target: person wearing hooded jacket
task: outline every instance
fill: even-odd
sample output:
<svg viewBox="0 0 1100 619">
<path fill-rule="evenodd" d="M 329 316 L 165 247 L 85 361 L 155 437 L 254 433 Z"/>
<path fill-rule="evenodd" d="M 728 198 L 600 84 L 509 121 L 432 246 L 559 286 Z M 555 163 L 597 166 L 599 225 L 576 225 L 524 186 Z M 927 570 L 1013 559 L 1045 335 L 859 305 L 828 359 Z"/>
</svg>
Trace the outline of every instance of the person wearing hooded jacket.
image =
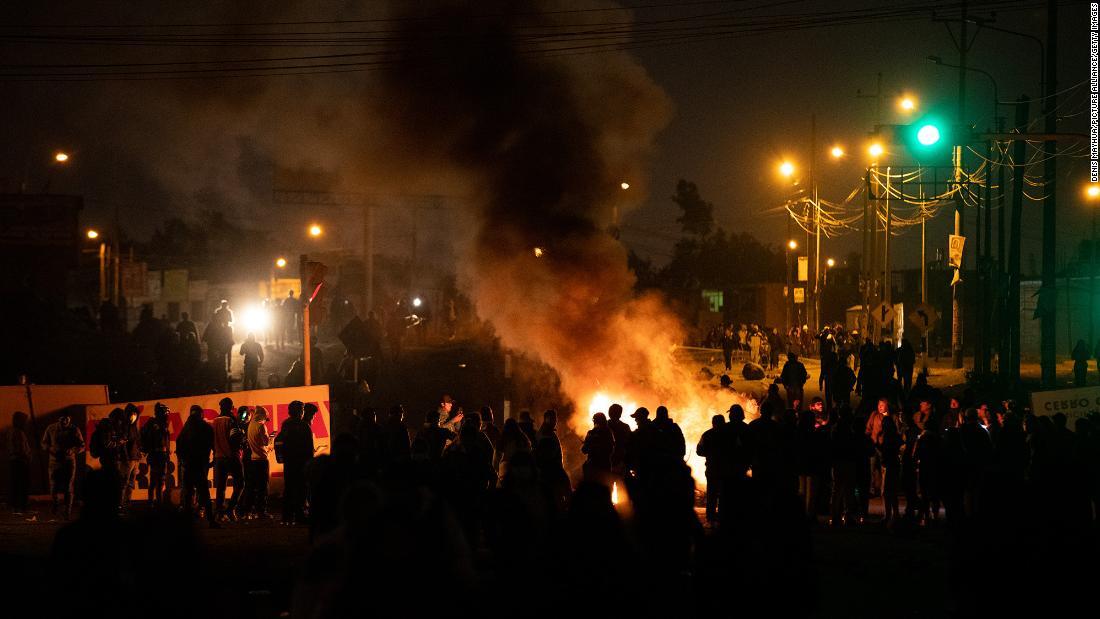
<svg viewBox="0 0 1100 619">
<path fill-rule="evenodd" d="M 190 410 L 188 418 L 176 439 L 176 454 L 182 466 L 183 473 L 181 502 L 186 514 L 191 514 L 192 498 L 197 495 L 200 506 L 204 509 L 210 528 L 219 528 L 211 502 L 209 488 L 207 483 L 214 443 L 214 430 L 203 418 L 203 410 L 201 406 L 193 405 Z"/>
</svg>

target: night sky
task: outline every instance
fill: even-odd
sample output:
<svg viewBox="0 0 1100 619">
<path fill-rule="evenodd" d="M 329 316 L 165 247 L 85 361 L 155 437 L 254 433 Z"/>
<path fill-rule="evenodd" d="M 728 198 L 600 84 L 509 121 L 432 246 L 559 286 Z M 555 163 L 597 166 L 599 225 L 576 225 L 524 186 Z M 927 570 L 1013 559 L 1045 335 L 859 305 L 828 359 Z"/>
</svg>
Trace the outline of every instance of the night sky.
<svg viewBox="0 0 1100 619">
<path fill-rule="evenodd" d="M 375 2 L 242 2 L 224 11 L 131 6 L 127 3 L 34 2 L 15 0 L 0 7 L 0 62 L 5 81 L 4 147 L 0 151 L 4 190 L 15 190 L 24 178 L 29 189 L 83 194 L 88 223 L 109 222 L 117 206 L 124 229 L 143 238 L 164 218 L 211 206 L 255 227 L 298 226 L 308 215 L 271 204 L 272 167 L 285 161 L 336 171 L 349 187 L 375 186 L 408 161 L 392 135 L 370 121 L 388 96 L 372 70 L 273 77 L 246 76 L 217 79 L 148 79 L 164 69 L 145 66 L 125 79 L 103 80 L 102 72 L 136 69 L 87 67 L 96 64 L 202 61 L 208 64 L 167 65 L 171 69 L 217 68 L 226 59 L 349 53 L 354 47 L 235 47 L 201 42 L 204 34 L 223 42 L 243 33 L 385 29 L 395 22 L 190 29 L 165 24 L 228 24 L 393 18 L 394 8 Z M 674 205 L 668 200 L 678 177 L 696 181 L 725 229 L 748 232 L 776 245 L 786 239 L 786 221 L 776 208 L 789 193 L 775 171 L 780 160 L 788 158 L 804 169 L 809 155 L 810 114 L 817 114 L 820 187 L 824 199 L 839 200 L 861 181 L 867 133 L 874 122 L 874 100 L 855 96 L 875 92 L 876 73 L 883 73 L 884 122 L 896 122 L 895 96 L 904 90 L 917 96 L 923 109 L 956 107 L 957 71 L 934 65 L 925 58 L 934 54 L 953 64 L 959 59 L 945 25 L 930 20 L 933 6 L 950 15 L 954 2 L 668 2 L 632 0 L 633 11 L 590 11 L 616 5 L 588 2 L 531 3 L 560 20 L 606 25 L 635 20 L 639 30 L 683 24 L 678 33 L 628 51 L 667 96 L 667 123 L 657 134 L 649 159 L 632 182 L 623 237 L 630 247 L 662 264 L 679 234 Z M 1079 86 L 1061 96 L 1059 131 L 1086 132 L 1087 56 L 1087 2 L 1061 4 L 1058 91 Z M 1037 46 L 1027 39 L 986 30 L 975 39 L 970 63 L 995 75 L 1001 100 L 1040 96 Z M 1084 157 L 1060 158 L 1059 254 L 1065 260 L 1087 234 L 1088 217 L 1080 195 L 1088 163 Z M 989 5 L 997 4 L 994 26 L 1045 37 L 1045 2 L 985 3 L 975 9 L 976 16 L 990 18 Z M 901 19 L 869 18 L 862 23 L 800 29 L 807 15 L 866 9 L 882 10 L 926 7 Z M 991 90 L 986 78 L 970 72 L 968 118 L 982 128 L 989 123 Z M 1024 270 L 1039 252 L 1039 204 L 1025 204 Z M 182 33 L 199 40 L 184 46 L 150 46 L 117 40 L 142 34 Z M 407 180 L 406 191 L 440 192 L 461 184 L 442 173 Z M 765 20 L 766 32 L 718 34 L 705 25 L 753 19 Z M 826 242 L 824 253 L 839 258 L 860 247 L 858 233 Z M 912 265 L 919 254 L 918 235 L 910 234 L 899 241 L 899 265 Z M 946 246 L 947 211 L 929 227 L 930 247 Z M 73 166 L 50 171 L 50 154 L 58 148 L 74 153 Z M 447 3 L 484 16 L 504 5 Z M 576 55 L 580 67 L 610 55 L 587 49 Z M 842 144 L 850 155 L 837 164 L 826 155 L 832 144 Z M 117 38 L 113 44 L 71 41 L 73 34 Z M 1059 149 L 1077 149 L 1067 141 Z"/>
</svg>

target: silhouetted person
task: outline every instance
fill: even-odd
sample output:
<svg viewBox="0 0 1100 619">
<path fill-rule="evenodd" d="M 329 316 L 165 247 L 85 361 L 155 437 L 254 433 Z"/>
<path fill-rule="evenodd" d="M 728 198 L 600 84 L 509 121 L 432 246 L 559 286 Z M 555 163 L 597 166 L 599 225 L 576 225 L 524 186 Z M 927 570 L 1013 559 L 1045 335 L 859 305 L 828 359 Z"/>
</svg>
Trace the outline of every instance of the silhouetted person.
<svg viewBox="0 0 1100 619">
<path fill-rule="evenodd" d="M 28 510 L 30 482 L 31 448 L 30 436 L 27 428 L 28 416 L 19 410 L 12 414 L 12 424 L 4 437 L 5 450 L 8 455 L 9 463 L 10 487 L 9 502 L 14 513 L 20 515 Z M 47 448 L 44 440 L 43 449 Z"/>
<path fill-rule="evenodd" d="M 120 452 L 118 464 L 119 480 L 121 487 L 121 499 L 120 508 L 124 511 L 128 510 L 133 492 L 137 470 L 142 458 L 138 426 L 139 410 L 133 403 L 126 405 L 119 434 Z"/>
<path fill-rule="evenodd" d="M 204 510 L 210 528 L 219 528 L 215 512 L 211 504 L 208 482 L 208 475 L 211 464 L 210 458 L 214 448 L 214 430 L 203 418 L 203 408 L 194 404 L 190 409 L 188 418 L 177 437 L 176 444 L 176 454 L 183 470 L 181 503 L 186 514 L 190 515 L 196 497 L 200 507 Z"/>
<path fill-rule="evenodd" d="M 192 334 L 197 341 L 198 338 L 198 332 L 195 323 L 191 320 L 188 312 L 182 312 L 180 321 L 176 324 L 176 329 L 181 341 L 185 340 L 188 334 Z"/>
<path fill-rule="evenodd" d="M 301 401 L 296 400 L 291 402 L 288 408 L 289 418 L 284 421 L 275 442 L 277 450 L 283 464 L 284 482 L 284 495 L 282 523 L 287 526 L 304 521 L 304 509 L 306 497 L 306 468 L 314 453 L 313 435 L 310 427 L 303 422 L 304 406 Z"/>
<path fill-rule="evenodd" d="M 888 525 L 892 525 L 899 515 L 899 508 L 898 495 L 900 482 L 901 464 L 901 451 L 903 444 L 902 434 L 898 426 L 896 413 L 888 409 L 881 420 L 881 429 L 875 441 L 875 447 L 878 454 L 882 479 L 881 494 L 883 501 L 885 519 Z"/>
<path fill-rule="evenodd" d="M 732 329 L 732 325 L 725 325 L 722 331 L 721 342 L 724 364 L 724 368 L 727 372 L 732 370 L 732 357 L 736 342 L 734 334 Z"/>
<path fill-rule="evenodd" d="M 712 420 L 712 427 L 702 434 L 696 448 L 696 454 L 705 459 L 706 497 L 706 517 L 708 524 L 717 522 L 721 499 L 723 475 L 725 470 L 724 458 L 726 449 L 723 443 L 723 429 L 726 419 L 721 415 L 713 415 Z"/>
<path fill-rule="evenodd" d="M 827 407 L 831 409 L 834 405 L 833 378 L 837 371 L 840 363 L 838 356 L 835 349 L 835 345 L 831 339 L 823 339 L 820 353 L 820 370 L 819 374 L 818 387 L 822 394 Z"/>
<path fill-rule="evenodd" d="M 50 458 L 50 492 L 52 496 L 54 514 L 58 511 L 57 499 L 60 494 L 62 499 L 62 514 L 67 521 L 73 510 L 73 485 L 76 479 L 76 456 L 85 450 L 84 436 L 68 414 L 63 412 L 61 416 L 47 428 L 42 437 L 42 448 Z"/>
<path fill-rule="evenodd" d="M 246 452 L 245 469 L 247 499 L 246 503 L 248 510 L 245 516 L 249 518 L 266 517 L 267 513 L 267 501 L 269 478 L 269 454 L 270 436 L 266 424 L 268 418 L 266 409 L 257 406 L 248 424 L 246 432 L 247 446 Z"/>
<path fill-rule="evenodd" d="M 212 422 L 214 437 L 214 467 L 215 502 L 218 518 L 236 519 L 236 509 L 243 496 L 242 492 L 244 483 L 241 453 L 245 443 L 245 436 L 239 425 L 232 399 L 226 397 L 219 401 L 220 413 Z M 226 488 L 230 478 L 232 478 L 233 493 L 226 505 Z"/>
<path fill-rule="evenodd" d="M 623 409 L 620 404 L 611 404 L 608 410 L 608 424 L 615 441 L 611 459 L 613 474 L 617 477 L 621 478 L 625 470 L 627 448 L 631 432 L 630 426 L 621 420 Z"/>
<path fill-rule="evenodd" d="M 987 430 L 980 425 L 977 410 L 970 408 L 965 411 L 962 424 L 959 428 L 959 438 L 963 452 L 963 468 L 961 472 L 963 485 L 963 504 L 964 514 L 969 517 L 976 514 L 978 497 L 981 490 L 988 465 L 992 459 L 993 451 L 992 441 Z"/>
<path fill-rule="evenodd" d="M 864 433 L 848 406 L 838 409 L 837 418 L 830 433 L 829 450 L 830 460 L 832 464 L 832 493 L 830 509 L 830 521 L 833 526 L 838 526 L 844 523 L 855 524 L 859 522 L 862 508 L 857 496 L 859 481 L 866 457 L 864 453 Z"/>
<path fill-rule="evenodd" d="M 512 460 L 521 454 L 525 453 L 533 468 L 532 445 L 526 434 L 521 430 L 515 418 L 510 418 L 505 421 L 495 456 L 494 466 L 498 475 L 502 480 L 509 475 Z M 537 469 L 532 468 L 532 474 L 537 473 Z"/>
<path fill-rule="evenodd" d="M 150 506 L 162 505 L 165 499 L 166 468 L 170 458 L 170 444 L 169 411 L 166 405 L 158 402 L 154 405 L 154 415 L 152 419 L 148 420 L 140 430 L 141 446 L 149 471 L 148 502 Z"/>
<path fill-rule="evenodd" d="M 390 410 L 388 417 L 382 427 L 383 437 L 383 466 L 388 469 L 392 469 L 409 461 L 411 456 L 409 432 L 404 419 L 405 411 L 403 405 L 394 405 Z"/>
<path fill-rule="evenodd" d="M 355 424 L 352 432 L 356 437 L 360 452 L 358 460 L 365 476 L 370 479 L 376 479 L 382 467 L 384 448 L 384 438 L 381 425 L 377 419 L 378 412 L 372 407 L 365 407 L 364 409 L 355 411 Z"/>
<path fill-rule="evenodd" d="M 529 410 L 524 410 L 519 413 L 518 425 L 521 431 L 526 435 L 532 446 L 537 442 L 537 432 L 532 415 Z"/>
<path fill-rule="evenodd" d="M 804 365 L 798 359 L 798 354 L 789 351 L 787 361 L 783 367 L 778 382 L 783 385 L 786 393 L 788 408 L 798 410 L 804 398 L 804 385 L 809 377 Z"/>
<path fill-rule="evenodd" d="M 669 469 L 683 463 L 686 452 L 686 442 L 681 428 L 670 417 L 667 407 L 659 405 L 655 411 L 654 421 L 652 425 L 656 432 L 657 442 L 657 456 L 659 457 L 661 466 Z"/>
<path fill-rule="evenodd" d="M 442 457 L 444 449 L 448 442 L 456 438 L 456 434 L 450 430 L 440 427 L 439 422 L 440 412 L 433 410 L 427 413 L 424 425 L 417 433 L 416 439 L 424 441 L 427 452 L 427 456 L 430 462 L 438 462 Z"/>
<path fill-rule="evenodd" d="M 570 481 L 565 471 L 561 445 L 556 432 L 557 413 L 553 410 L 547 410 L 544 414 L 542 424 L 539 429 L 533 446 L 533 450 L 548 505 L 557 513 L 563 513 L 567 505 L 571 487 Z"/>
<path fill-rule="evenodd" d="M 1087 382 L 1088 361 L 1092 357 L 1088 345 L 1083 339 L 1079 339 L 1076 344 L 1072 352 L 1071 356 L 1074 362 L 1074 382 L 1075 386 L 1080 387 L 1086 386 Z"/>
<path fill-rule="evenodd" d="M 611 486 L 612 454 L 615 448 L 615 438 L 609 426 L 606 416 L 601 412 L 593 415 L 593 428 L 587 432 L 581 450 L 587 457 L 583 467 L 584 480 Z"/>
<path fill-rule="evenodd" d="M 249 333 L 239 349 L 239 354 L 244 357 L 242 384 L 242 389 L 246 390 L 259 389 L 259 370 L 264 360 L 264 351 L 262 346 L 257 342 L 254 333 Z"/>
<path fill-rule="evenodd" d="M 914 417 L 914 424 L 919 428 L 913 453 L 916 469 L 918 494 L 919 498 L 918 517 L 921 522 L 928 523 L 937 519 L 941 503 L 941 482 L 944 474 L 942 464 L 944 447 L 938 424 L 929 401 L 922 401 L 920 410 Z"/>
<path fill-rule="evenodd" d="M 734 404 L 728 410 L 729 422 L 721 426 L 719 435 L 721 455 L 721 494 L 718 507 L 718 517 L 727 524 L 746 516 L 748 507 L 748 483 L 747 472 L 751 463 L 750 443 L 747 437 L 748 426 L 744 423 L 745 415 L 742 405 Z"/>
<path fill-rule="evenodd" d="M 896 361 L 898 376 L 904 394 L 908 395 L 912 387 L 913 374 L 916 361 L 916 353 L 914 348 L 908 339 L 903 338 L 896 352 Z"/>
<path fill-rule="evenodd" d="M 500 437 L 501 431 L 496 424 L 493 411 L 490 406 L 486 405 L 481 407 L 480 411 L 482 430 L 496 451 Z"/>
</svg>

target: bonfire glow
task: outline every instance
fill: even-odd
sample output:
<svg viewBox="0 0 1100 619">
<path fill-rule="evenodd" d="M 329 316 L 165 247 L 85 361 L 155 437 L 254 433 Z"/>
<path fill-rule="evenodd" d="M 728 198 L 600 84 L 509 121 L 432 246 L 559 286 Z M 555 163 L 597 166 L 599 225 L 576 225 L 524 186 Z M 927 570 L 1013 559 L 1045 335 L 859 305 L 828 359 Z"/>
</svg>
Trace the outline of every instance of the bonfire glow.
<svg viewBox="0 0 1100 619">
<path fill-rule="evenodd" d="M 617 482 L 613 482 L 611 496 L 611 501 L 613 505 L 618 505 L 620 500 L 619 497 Z"/>
<path fill-rule="evenodd" d="M 664 405 L 669 408 L 671 417 L 680 427 L 685 437 L 687 462 L 691 468 L 693 477 L 698 484 L 705 484 L 705 460 L 696 454 L 695 449 L 703 433 L 711 427 L 711 418 L 717 414 L 725 415 L 732 404 L 740 404 L 745 412 L 746 422 L 758 416 L 758 404 L 752 396 L 737 392 L 719 389 L 705 383 L 685 383 L 678 384 L 676 399 Z M 613 397 L 604 392 L 597 392 L 589 398 L 589 414 L 607 411 L 611 404 L 618 403 L 624 407 L 624 420 L 634 431 L 637 423 L 629 415 L 639 406 L 631 396 Z M 582 439 L 589 428 L 581 424 L 572 427 Z M 645 404 L 652 412 L 664 401 L 656 397 L 652 403 Z M 615 490 L 613 486 L 613 503 Z"/>
</svg>

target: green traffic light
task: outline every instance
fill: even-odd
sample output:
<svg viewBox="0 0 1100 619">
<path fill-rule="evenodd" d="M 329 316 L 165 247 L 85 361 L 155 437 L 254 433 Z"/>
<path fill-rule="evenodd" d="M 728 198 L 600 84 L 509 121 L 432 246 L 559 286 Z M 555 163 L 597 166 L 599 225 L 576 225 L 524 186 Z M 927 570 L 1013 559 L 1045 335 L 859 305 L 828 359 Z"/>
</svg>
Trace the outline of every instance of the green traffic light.
<svg viewBox="0 0 1100 619">
<path fill-rule="evenodd" d="M 939 128 L 933 124 L 925 124 L 918 129 L 916 137 L 919 143 L 924 146 L 931 146 L 939 142 L 941 135 Z"/>
</svg>

